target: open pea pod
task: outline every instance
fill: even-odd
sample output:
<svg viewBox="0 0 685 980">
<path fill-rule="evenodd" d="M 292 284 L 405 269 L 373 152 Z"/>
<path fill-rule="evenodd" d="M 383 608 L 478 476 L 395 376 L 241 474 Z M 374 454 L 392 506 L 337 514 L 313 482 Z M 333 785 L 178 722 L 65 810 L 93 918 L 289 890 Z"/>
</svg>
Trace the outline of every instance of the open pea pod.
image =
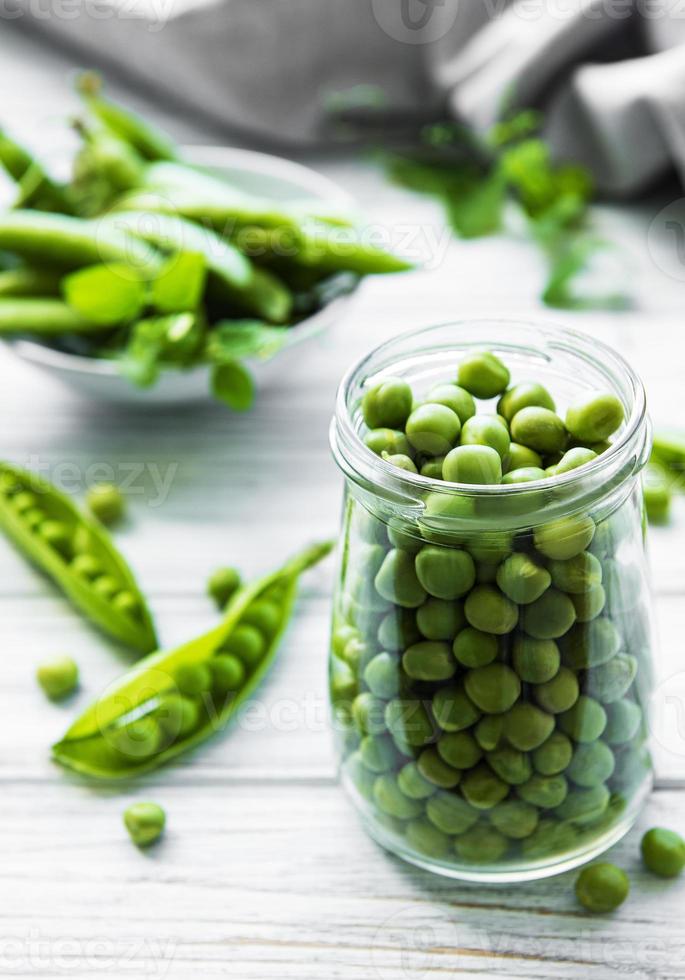
<svg viewBox="0 0 685 980">
<path fill-rule="evenodd" d="M 0 462 L 0 527 L 24 555 L 55 581 L 75 606 L 106 633 L 141 653 L 148 653 L 158 647 L 155 629 L 144 599 L 130 569 L 102 526 L 83 515 L 70 499 L 42 477 L 5 462 Z"/>
<path fill-rule="evenodd" d="M 242 702 L 255 690 L 275 658 L 280 640 L 290 620 L 300 574 L 326 556 L 333 546 L 332 541 L 313 545 L 264 578 L 239 590 L 231 599 L 219 626 L 173 650 L 156 653 L 143 659 L 105 691 L 68 730 L 63 739 L 53 746 L 53 757 L 63 765 L 84 775 L 102 779 L 128 778 L 151 771 L 224 729 Z"/>
</svg>

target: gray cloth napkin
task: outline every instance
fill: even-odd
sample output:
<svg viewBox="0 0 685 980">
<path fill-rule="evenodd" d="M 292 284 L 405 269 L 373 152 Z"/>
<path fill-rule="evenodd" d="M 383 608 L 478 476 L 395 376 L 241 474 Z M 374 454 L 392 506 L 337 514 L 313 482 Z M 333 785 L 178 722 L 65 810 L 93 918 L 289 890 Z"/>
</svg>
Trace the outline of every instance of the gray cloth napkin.
<svg viewBox="0 0 685 980">
<path fill-rule="evenodd" d="M 504 105 L 540 106 L 545 110 L 546 133 L 558 157 L 590 166 L 602 190 L 618 195 L 636 194 L 674 166 L 685 184 L 685 4 L 680 0 L 85 0 L 77 7 L 64 0 L 72 14 L 63 17 L 58 0 L 36 20 L 32 0 L 14 0 L 18 16 L 30 18 L 43 30 L 81 47 L 91 59 L 117 66 L 132 77 L 219 122 L 276 143 L 313 143 L 349 136 L 365 120 L 379 126 L 438 117 L 446 110 L 483 131 L 496 119 Z M 343 103 L 347 127 L 341 127 L 337 112 Z"/>
</svg>

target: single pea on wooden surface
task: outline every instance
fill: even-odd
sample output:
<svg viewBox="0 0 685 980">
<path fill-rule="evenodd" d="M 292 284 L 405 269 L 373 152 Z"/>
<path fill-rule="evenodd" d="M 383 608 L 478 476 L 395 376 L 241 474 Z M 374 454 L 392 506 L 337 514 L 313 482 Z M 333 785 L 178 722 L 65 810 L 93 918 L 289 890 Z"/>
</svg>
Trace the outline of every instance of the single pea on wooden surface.
<svg viewBox="0 0 685 980">
<path fill-rule="evenodd" d="M 89 511 L 102 523 L 109 526 L 118 522 L 123 518 L 125 511 L 125 501 L 121 492 L 114 484 L 108 483 L 94 484 L 89 490 L 86 500 Z"/>
<path fill-rule="evenodd" d="M 641 843 L 641 852 L 644 864 L 653 873 L 661 877 L 670 878 L 679 876 L 685 866 L 685 840 L 676 832 L 662 828 L 652 828 L 644 834 Z"/>
<path fill-rule="evenodd" d="M 580 904 L 589 911 L 596 913 L 605 913 L 612 912 L 624 902 L 629 894 L 630 886 L 628 877 L 624 871 L 610 862 L 598 862 L 583 869 L 576 880 L 575 887 L 576 896 Z"/>
<path fill-rule="evenodd" d="M 52 700 L 60 700 L 66 697 L 74 691 L 78 685 L 79 675 L 78 667 L 74 660 L 66 656 L 61 656 L 45 662 L 38 667 L 36 675 L 39 684 L 47 696 Z"/>
<path fill-rule="evenodd" d="M 164 830 L 166 822 L 166 813 L 158 804 L 150 802 L 138 802 L 128 807 L 125 811 L 123 817 L 125 826 L 133 842 L 140 847 L 146 847 L 158 840 Z"/>
</svg>

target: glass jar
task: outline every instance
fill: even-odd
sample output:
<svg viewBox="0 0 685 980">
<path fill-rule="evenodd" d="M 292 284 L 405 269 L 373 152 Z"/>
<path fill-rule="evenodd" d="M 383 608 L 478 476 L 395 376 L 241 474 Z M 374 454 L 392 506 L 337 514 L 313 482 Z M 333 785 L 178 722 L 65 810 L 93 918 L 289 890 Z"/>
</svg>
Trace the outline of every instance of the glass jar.
<svg viewBox="0 0 685 980">
<path fill-rule="evenodd" d="M 620 355 L 592 338 L 565 329 L 502 321 L 471 321 L 428 328 L 392 339 L 354 366 L 341 383 L 330 439 L 334 456 L 346 479 L 339 579 L 334 602 L 329 688 L 342 781 L 373 837 L 392 852 L 417 865 L 452 877 L 481 881 L 515 881 L 552 875 L 583 863 L 615 843 L 630 828 L 651 787 L 652 767 L 647 743 L 652 641 L 640 473 L 650 453 L 650 433 L 643 386 Z M 581 468 L 537 482 L 490 486 L 447 483 L 395 467 L 367 448 L 360 402 L 365 391 L 386 376 L 407 379 L 418 402 L 433 385 L 455 379 L 459 357 L 472 349 L 491 349 L 511 370 L 512 383 L 533 379 L 548 387 L 563 417 L 567 403 L 587 389 L 612 390 L 624 404 L 625 420 L 610 446 Z M 501 616 L 498 569 L 513 554 L 527 556 L 547 572 L 547 599 L 517 604 L 509 596 Z M 482 624 L 464 613 L 473 589 L 495 601 Z M 455 638 L 476 625 L 480 631 L 477 649 L 469 645 L 469 632 L 454 646 Z M 435 582 L 426 581 L 431 562 L 442 571 Z M 419 555 L 430 560 L 419 576 Z"/>
</svg>

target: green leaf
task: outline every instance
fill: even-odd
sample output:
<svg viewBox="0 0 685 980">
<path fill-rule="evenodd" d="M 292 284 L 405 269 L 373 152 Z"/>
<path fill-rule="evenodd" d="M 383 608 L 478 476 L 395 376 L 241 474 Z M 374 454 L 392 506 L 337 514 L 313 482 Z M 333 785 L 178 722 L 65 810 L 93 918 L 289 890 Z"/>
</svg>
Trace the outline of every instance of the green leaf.
<svg viewBox="0 0 685 980">
<path fill-rule="evenodd" d="M 237 361 L 223 363 L 212 369 L 211 385 L 213 396 L 236 411 L 246 411 L 252 406 L 255 394 L 254 381 L 246 368 Z"/>
<path fill-rule="evenodd" d="M 134 269 L 124 264 L 112 263 L 113 264 L 91 266 L 77 271 L 65 277 L 62 282 L 62 290 L 65 300 L 69 306 L 91 322 L 104 325 L 114 325 L 132 320 L 139 316 L 146 303 L 147 286 Z"/>
<path fill-rule="evenodd" d="M 152 284 L 151 304 L 161 313 L 174 313 L 193 310 L 198 306 L 203 296 L 207 273 L 206 264 L 203 256 L 197 253 L 180 253 L 171 256 L 162 268 Z"/>
<path fill-rule="evenodd" d="M 288 333 L 283 328 L 270 326 L 258 320 L 221 320 L 209 332 L 206 345 L 206 357 L 213 363 L 219 365 L 232 362 L 239 358 L 254 356 L 263 359 L 270 357 L 279 351 L 285 342 Z"/>
<path fill-rule="evenodd" d="M 129 341 L 120 358 L 120 371 L 132 382 L 142 387 L 148 387 L 156 381 L 162 366 L 170 364 L 187 367 L 199 361 L 204 343 L 205 328 L 202 320 L 194 313 L 181 313 L 168 316 L 144 319 L 137 322 L 132 329 Z"/>
</svg>

